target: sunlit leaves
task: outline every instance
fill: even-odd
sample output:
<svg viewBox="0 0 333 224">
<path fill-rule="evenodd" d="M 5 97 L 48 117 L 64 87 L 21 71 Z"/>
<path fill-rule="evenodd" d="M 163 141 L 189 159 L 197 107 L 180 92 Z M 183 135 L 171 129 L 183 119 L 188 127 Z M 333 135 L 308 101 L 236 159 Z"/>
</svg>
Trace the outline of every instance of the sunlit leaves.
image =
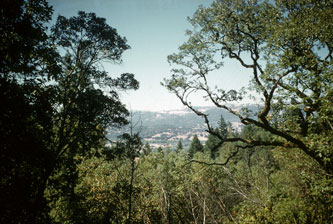
<svg viewBox="0 0 333 224">
<path fill-rule="evenodd" d="M 180 46 L 179 53 L 170 55 L 168 59 L 173 66 L 171 78 L 165 80 L 164 84 L 171 92 L 175 93 L 184 105 L 188 106 L 200 116 L 206 117 L 191 106 L 189 98 L 193 93 L 200 92 L 204 93 L 204 97 L 218 107 L 226 110 L 240 117 L 244 124 L 254 124 L 278 136 L 280 140 L 288 142 L 306 152 L 311 157 L 319 162 L 325 170 L 330 169 L 326 159 L 331 158 L 331 153 L 327 152 L 325 160 L 319 145 L 316 151 L 303 137 L 311 135 L 310 130 L 321 131 L 321 135 L 332 135 L 332 129 L 320 121 L 320 117 L 327 118 L 327 114 L 322 113 L 329 103 L 324 100 L 331 95 L 332 84 L 332 33 L 331 25 L 326 22 L 333 14 L 332 3 L 328 1 L 313 1 L 309 0 L 299 1 L 253 1 L 243 0 L 229 1 L 215 1 L 210 7 L 200 7 L 189 21 L 193 26 L 193 30 L 187 32 L 189 38 L 187 42 Z M 218 87 L 212 88 L 207 80 L 210 72 L 221 67 L 223 61 L 227 58 L 238 62 L 242 67 L 247 68 L 251 75 L 249 91 L 256 91 L 255 100 L 262 102 L 255 120 L 252 113 L 237 113 L 227 106 L 228 102 L 239 101 L 247 97 L 246 91 L 225 90 Z"/>
</svg>

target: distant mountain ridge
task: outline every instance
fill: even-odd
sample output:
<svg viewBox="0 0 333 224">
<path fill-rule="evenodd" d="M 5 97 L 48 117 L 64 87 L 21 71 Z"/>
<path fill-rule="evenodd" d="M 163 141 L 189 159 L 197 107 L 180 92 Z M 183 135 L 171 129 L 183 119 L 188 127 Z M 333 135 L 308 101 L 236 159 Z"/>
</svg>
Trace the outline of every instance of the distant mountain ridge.
<svg viewBox="0 0 333 224">
<path fill-rule="evenodd" d="M 198 135 L 200 141 L 205 142 L 209 133 L 205 131 L 207 128 L 203 118 L 198 116 L 189 109 L 185 108 L 180 110 L 173 110 L 156 112 L 148 111 L 134 111 L 132 114 L 132 119 L 134 126 L 134 132 L 140 132 L 140 136 L 142 137 L 144 142 L 148 142 L 154 147 L 174 147 L 180 139 L 183 143 L 185 147 L 189 145 L 194 134 Z M 209 119 L 212 126 L 216 128 L 221 116 L 222 116 L 226 122 L 230 122 L 234 130 L 241 131 L 242 125 L 238 117 L 216 107 L 197 107 L 197 109 L 209 115 Z M 109 138 L 116 139 L 116 136 L 127 131 L 128 128 L 117 129 L 110 130 Z M 256 105 L 232 105 L 231 107 L 236 110 L 245 107 L 252 110 L 256 109 Z"/>
</svg>

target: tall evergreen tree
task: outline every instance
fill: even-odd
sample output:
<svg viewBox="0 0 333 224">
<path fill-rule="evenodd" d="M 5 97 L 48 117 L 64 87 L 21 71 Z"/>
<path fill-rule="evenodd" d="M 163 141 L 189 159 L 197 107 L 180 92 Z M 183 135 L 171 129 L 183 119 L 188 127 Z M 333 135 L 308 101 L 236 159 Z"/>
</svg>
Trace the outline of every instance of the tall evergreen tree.
<svg viewBox="0 0 333 224">
<path fill-rule="evenodd" d="M 193 137 L 189 150 L 189 158 L 193 158 L 194 154 L 198 152 L 203 152 L 203 146 L 198 138 L 199 137 L 195 134 Z"/>
<path fill-rule="evenodd" d="M 228 136 L 228 125 L 225 121 L 223 116 L 221 114 L 220 120 L 218 122 L 218 132 L 220 135 L 222 140 L 226 139 Z"/>
<path fill-rule="evenodd" d="M 176 151 L 177 153 L 181 151 L 182 149 L 183 151 L 183 145 L 181 140 L 179 140 L 176 147 Z"/>
<path fill-rule="evenodd" d="M 214 131 L 208 135 L 208 138 L 205 144 L 204 149 L 208 151 L 210 151 L 211 157 L 213 159 L 214 159 L 218 156 L 218 152 L 223 143 L 223 139 L 224 141 L 228 136 L 228 126 L 224 119 L 222 115 L 221 115 L 220 119 L 218 122 L 218 127 L 214 129 Z"/>
<path fill-rule="evenodd" d="M 210 134 L 209 133 L 207 141 L 205 142 L 204 149 L 205 151 L 209 151 L 212 159 L 216 158 L 217 154 L 217 152 L 219 149 L 221 145 L 221 140 L 216 135 Z M 214 131 L 215 133 L 219 133 L 219 129 L 217 128 L 215 128 Z"/>
</svg>

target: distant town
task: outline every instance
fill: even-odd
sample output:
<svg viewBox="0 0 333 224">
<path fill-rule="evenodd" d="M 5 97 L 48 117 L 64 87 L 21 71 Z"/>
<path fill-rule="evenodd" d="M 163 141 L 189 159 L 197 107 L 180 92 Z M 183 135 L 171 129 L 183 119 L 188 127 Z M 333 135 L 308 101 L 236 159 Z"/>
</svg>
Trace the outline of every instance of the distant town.
<svg viewBox="0 0 333 224">
<path fill-rule="evenodd" d="M 194 114 L 193 112 L 188 109 L 183 109 L 181 110 L 174 110 L 157 112 L 145 111 L 137 111 L 133 112 L 133 128 L 134 132 L 139 132 L 142 138 L 144 143 L 149 143 L 152 148 L 156 148 L 160 147 L 165 148 L 174 148 L 180 140 L 185 148 L 189 146 L 194 135 L 196 134 L 201 142 L 203 143 L 207 140 L 208 134 L 206 131 L 207 127 L 203 119 Z M 230 124 L 234 132 L 240 132 L 242 128 L 242 125 L 240 121 L 236 116 L 215 107 L 200 107 L 200 110 L 208 114 L 211 121 L 211 126 L 216 127 L 222 115 L 226 122 Z M 111 139 L 116 140 L 118 136 L 125 132 L 129 131 L 129 126 L 119 129 L 111 128 L 108 137 Z M 246 107 L 256 111 L 255 105 L 247 105 Z M 236 110 L 241 106 L 233 106 Z"/>
</svg>

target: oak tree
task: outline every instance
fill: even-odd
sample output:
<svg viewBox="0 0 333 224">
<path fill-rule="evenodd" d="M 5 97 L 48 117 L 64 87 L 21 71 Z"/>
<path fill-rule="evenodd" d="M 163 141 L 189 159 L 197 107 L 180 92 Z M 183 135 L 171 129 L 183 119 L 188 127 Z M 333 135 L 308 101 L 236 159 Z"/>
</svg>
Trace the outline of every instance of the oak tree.
<svg viewBox="0 0 333 224">
<path fill-rule="evenodd" d="M 318 163 L 320 168 L 328 174 L 332 174 L 333 170 L 332 163 L 333 120 L 331 103 L 333 75 L 332 70 L 332 27 L 333 5 L 331 0 L 318 1 L 310 0 L 295 1 L 291 0 L 263 1 L 241 0 L 216 1 L 209 7 L 200 7 L 189 21 L 194 27 L 193 31 L 188 31 L 189 40 L 179 47 L 179 52 L 169 56 L 168 60 L 174 67 L 172 76 L 164 81 L 163 85 L 177 96 L 183 104 L 206 121 L 208 132 L 217 136 L 221 142 L 236 142 L 243 147 L 251 148 L 257 146 L 276 146 L 286 148 L 296 148 Z M 224 139 L 221 135 L 215 133 L 206 113 L 194 107 L 191 103 L 190 97 L 193 92 L 201 92 L 217 107 L 237 116 L 244 125 L 254 125 L 272 134 L 272 138 L 267 141 L 261 139 L 234 137 Z M 259 111 L 251 111 L 246 108 L 236 110 L 229 106 L 231 102 L 240 101 L 248 95 L 244 89 L 236 90 L 227 90 L 212 86 L 208 78 L 212 70 L 219 70 L 222 78 L 223 72 L 222 65 L 225 60 L 234 60 L 247 70 L 251 80 L 249 90 L 253 90 L 257 99 L 261 101 L 259 105 Z"/>
</svg>

